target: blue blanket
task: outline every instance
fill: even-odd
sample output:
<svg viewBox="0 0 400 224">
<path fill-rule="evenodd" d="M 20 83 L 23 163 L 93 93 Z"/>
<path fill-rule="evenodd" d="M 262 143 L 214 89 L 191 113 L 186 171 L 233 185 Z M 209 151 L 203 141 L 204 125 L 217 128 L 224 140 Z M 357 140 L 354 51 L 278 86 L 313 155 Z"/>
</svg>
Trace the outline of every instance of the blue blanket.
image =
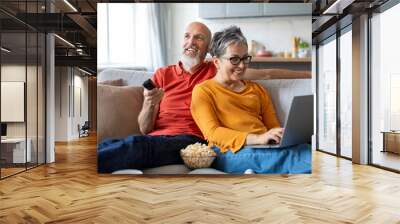
<svg viewBox="0 0 400 224">
<path fill-rule="evenodd" d="M 252 148 L 251 146 L 247 146 L 235 153 L 229 151 L 225 153 L 221 153 L 218 147 L 212 147 L 217 154 L 217 158 L 213 162 L 212 166 L 217 169 L 228 173 L 239 174 L 243 174 L 244 170 L 251 169 L 256 173 L 263 174 L 310 174 L 312 169 L 311 146 L 308 144 L 300 144 L 298 145 L 282 148 Z"/>
</svg>

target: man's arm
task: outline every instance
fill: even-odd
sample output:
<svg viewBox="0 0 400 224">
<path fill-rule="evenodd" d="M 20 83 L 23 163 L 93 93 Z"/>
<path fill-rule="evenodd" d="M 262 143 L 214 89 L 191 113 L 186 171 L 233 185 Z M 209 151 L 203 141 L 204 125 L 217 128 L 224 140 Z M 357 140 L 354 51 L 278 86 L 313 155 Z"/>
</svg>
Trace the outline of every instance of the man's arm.
<svg viewBox="0 0 400 224">
<path fill-rule="evenodd" d="M 145 135 L 146 134 L 153 130 L 154 125 L 156 117 L 158 113 L 159 107 L 159 105 L 149 105 L 144 103 L 141 111 L 138 117 L 138 122 L 141 133 Z"/>
<path fill-rule="evenodd" d="M 244 75 L 244 79 L 251 80 L 255 80 L 276 79 L 307 79 L 311 78 L 311 72 L 309 71 L 297 71 L 285 69 L 256 69 L 248 68 L 245 73 Z"/>
<path fill-rule="evenodd" d="M 155 120 L 158 114 L 160 101 L 163 95 L 163 90 L 157 88 L 152 90 L 148 90 L 144 89 L 144 99 L 142 108 L 140 113 L 138 117 L 138 120 L 139 128 L 142 134 L 146 134 L 153 130 Z"/>
</svg>

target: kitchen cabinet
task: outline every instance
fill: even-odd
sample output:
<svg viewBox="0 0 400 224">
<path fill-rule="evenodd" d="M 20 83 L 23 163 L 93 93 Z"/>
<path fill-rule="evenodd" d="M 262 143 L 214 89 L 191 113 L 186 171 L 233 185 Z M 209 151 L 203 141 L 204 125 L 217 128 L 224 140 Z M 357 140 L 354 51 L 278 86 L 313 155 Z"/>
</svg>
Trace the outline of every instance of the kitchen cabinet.
<svg viewBox="0 0 400 224">
<path fill-rule="evenodd" d="M 199 17 L 206 19 L 231 18 L 267 17 L 272 16 L 304 16 L 311 15 L 312 4 L 296 3 L 200 3 L 199 6 Z"/>
<path fill-rule="evenodd" d="M 199 6 L 199 17 L 207 19 L 224 18 L 226 18 L 226 3 L 200 3 Z"/>
<path fill-rule="evenodd" d="M 277 4 L 263 4 L 263 16 L 311 16 L 312 14 L 312 6 L 311 4 L 297 3 L 281 3 Z"/>
<path fill-rule="evenodd" d="M 226 3 L 226 17 L 245 17 L 262 16 L 263 14 L 263 3 L 255 3 L 251 4 L 247 3 Z"/>
</svg>

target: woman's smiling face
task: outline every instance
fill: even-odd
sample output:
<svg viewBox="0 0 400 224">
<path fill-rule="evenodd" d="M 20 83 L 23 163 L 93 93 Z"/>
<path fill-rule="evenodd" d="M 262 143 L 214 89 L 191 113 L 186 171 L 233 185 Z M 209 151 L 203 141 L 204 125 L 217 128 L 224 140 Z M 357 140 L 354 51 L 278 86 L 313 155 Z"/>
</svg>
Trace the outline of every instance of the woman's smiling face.
<svg viewBox="0 0 400 224">
<path fill-rule="evenodd" d="M 219 75 L 220 75 L 223 81 L 228 82 L 237 81 L 242 79 L 245 72 L 248 66 L 248 62 L 245 58 L 249 56 L 248 53 L 248 48 L 246 44 L 240 44 L 234 43 L 229 45 L 226 49 L 225 54 L 216 59 L 219 61 L 215 63 L 219 71 Z M 237 60 L 239 63 L 237 64 Z"/>
</svg>

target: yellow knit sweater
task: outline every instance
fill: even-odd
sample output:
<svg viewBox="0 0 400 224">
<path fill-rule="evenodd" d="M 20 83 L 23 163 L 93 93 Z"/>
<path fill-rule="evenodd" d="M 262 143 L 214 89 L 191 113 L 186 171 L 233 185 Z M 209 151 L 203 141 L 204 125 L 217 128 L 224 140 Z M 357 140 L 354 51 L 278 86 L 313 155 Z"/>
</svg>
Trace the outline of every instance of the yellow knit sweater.
<svg viewBox="0 0 400 224">
<path fill-rule="evenodd" d="M 226 88 L 214 80 L 211 79 L 203 82 L 195 87 L 192 92 L 191 113 L 196 123 L 209 143 L 209 145 L 217 145 L 223 153 L 230 149 L 233 153 L 241 149 L 245 142 L 248 134 L 261 134 L 272 128 L 280 127 L 271 99 L 267 91 L 260 85 L 254 82 L 249 81 L 245 81 L 246 86 L 244 90 L 240 92 L 235 92 Z"/>
</svg>

